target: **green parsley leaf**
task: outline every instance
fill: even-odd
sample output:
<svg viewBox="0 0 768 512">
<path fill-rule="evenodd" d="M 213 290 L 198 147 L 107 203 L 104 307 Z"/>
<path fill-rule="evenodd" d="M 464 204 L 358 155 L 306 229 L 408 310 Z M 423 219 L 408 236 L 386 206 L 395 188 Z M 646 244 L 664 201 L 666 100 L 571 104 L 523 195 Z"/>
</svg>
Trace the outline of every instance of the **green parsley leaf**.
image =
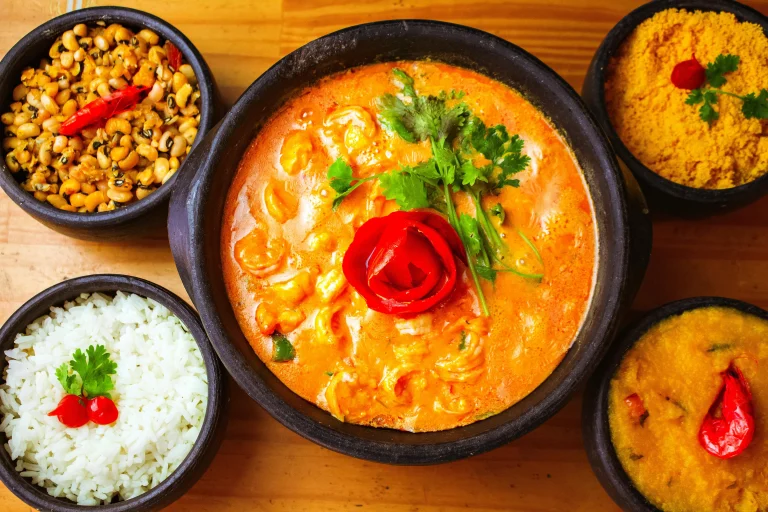
<svg viewBox="0 0 768 512">
<path fill-rule="evenodd" d="M 417 166 L 404 168 L 410 173 L 427 180 L 437 180 L 441 177 L 435 160 L 432 158 L 420 163 Z"/>
<path fill-rule="evenodd" d="M 715 61 L 708 64 L 706 70 L 706 77 L 709 84 L 713 87 L 720 88 L 728 81 L 723 75 L 737 70 L 740 62 L 740 57 L 736 55 L 727 55 L 721 54 L 716 57 Z"/>
<path fill-rule="evenodd" d="M 428 198 L 430 205 L 430 207 L 447 216 L 448 216 L 448 207 L 445 195 L 442 189 L 435 187 L 428 187 L 427 190 Z"/>
<path fill-rule="evenodd" d="M 479 144 L 474 146 L 477 151 L 493 162 L 496 162 L 502 158 L 505 152 L 505 144 L 510 140 L 505 126 L 501 125 L 497 125 L 486 129 L 483 139 L 473 139 L 473 146 L 475 143 Z M 479 125 L 484 127 L 482 123 Z"/>
<path fill-rule="evenodd" d="M 325 374 L 326 375 L 330 377 L 333 377 L 334 376 L 334 372 L 328 371 L 326 371 Z"/>
<path fill-rule="evenodd" d="M 379 176 L 372 176 L 365 178 L 354 178 L 351 166 L 342 158 L 338 158 L 329 168 L 326 176 L 330 180 L 329 185 L 338 193 L 334 199 L 332 205 L 334 211 L 346 197 L 362 184 Z"/>
<path fill-rule="evenodd" d="M 69 363 L 72 370 L 78 374 L 82 382 L 82 394 L 89 399 L 98 396 L 103 396 L 110 397 L 108 392 L 113 389 L 114 385 L 110 376 L 116 373 L 117 364 L 110 359 L 110 354 L 106 352 L 106 348 L 102 345 L 98 345 L 95 347 L 92 345 L 87 348 L 85 355 L 79 348 L 73 355 L 73 359 Z M 57 369 L 57 377 L 62 368 Z"/>
<path fill-rule="evenodd" d="M 465 236 L 463 237 L 467 246 L 466 248 L 469 255 L 475 257 L 479 255 L 482 250 L 482 241 L 477 220 L 468 214 L 462 213 L 459 218 L 459 225 Z"/>
<path fill-rule="evenodd" d="M 401 171 L 397 172 L 387 173 L 380 176 L 380 184 L 385 197 L 390 200 L 395 200 L 402 210 L 410 210 L 420 208 L 426 208 L 430 206 L 426 188 L 424 181 L 418 177 L 408 172 Z"/>
<path fill-rule="evenodd" d="M 477 181 L 488 182 L 490 172 L 493 168 L 493 166 L 484 166 L 480 168 L 476 167 L 471 161 L 467 160 L 461 163 L 460 170 L 461 181 L 462 185 L 473 186 L 475 185 Z"/>
<path fill-rule="evenodd" d="M 467 335 L 465 331 L 462 330 L 460 334 L 460 342 L 458 348 L 461 351 L 465 350 L 466 348 Z"/>
<path fill-rule="evenodd" d="M 505 220 L 505 211 L 501 204 L 502 203 L 497 203 L 497 204 L 490 208 L 489 212 L 493 215 L 499 217 L 499 221 L 502 225 L 503 224 Z"/>
<path fill-rule="evenodd" d="M 449 108 L 447 103 L 449 99 L 447 95 L 435 96 L 421 96 L 415 92 L 413 79 L 404 71 L 396 67 L 393 72 L 403 88 L 402 93 L 411 101 L 407 103 L 392 94 L 386 94 L 379 99 L 378 106 L 379 111 L 378 116 L 382 125 L 389 130 L 396 133 L 409 142 L 424 141 L 430 138 L 435 139 L 452 139 L 464 124 L 469 116 L 469 111 L 467 105 L 461 103 Z"/>
<path fill-rule="evenodd" d="M 491 168 L 483 170 L 485 175 L 490 175 L 496 167 L 499 171 L 495 178 L 486 180 L 491 184 L 493 189 L 499 189 L 505 186 L 519 187 L 519 180 L 511 178 L 511 176 L 525 170 L 531 161 L 529 156 L 521 154 L 525 143 L 518 135 L 509 136 L 505 126 L 499 125 L 487 128 L 479 118 L 473 117 L 467 123 L 462 131 L 462 138 L 461 145 L 465 161 L 472 159 L 465 156 L 473 150 L 492 162 Z"/>
<path fill-rule="evenodd" d="M 78 395 L 78 396 L 82 394 L 82 387 L 83 385 L 82 380 L 78 374 L 69 374 L 69 367 L 67 363 L 64 363 L 56 369 L 55 374 L 57 378 L 64 388 L 67 394 Z"/>
<path fill-rule="evenodd" d="M 718 99 L 717 92 L 710 90 L 705 90 L 703 93 L 704 100 L 705 102 L 713 105 L 717 103 Z"/>
<path fill-rule="evenodd" d="M 693 89 L 689 94 L 685 102 L 686 104 L 691 105 L 695 105 L 703 102 L 704 98 L 702 89 Z"/>
<path fill-rule="evenodd" d="M 700 118 L 705 121 L 711 124 L 719 118 L 719 113 L 713 108 L 711 103 L 707 102 L 699 109 Z"/>
<path fill-rule="evenodd" d="M 393 73 L 397 79 L 401 84 L 403 88 L 403 94 L 412 98 L 416 98 L 417 94 L 415 90 L 413 78 L 408 75 L 405 71 L 399 68 L 394 68 Z"/>
<path fill-rule="evenodd" d="M 342 158 L 339 158 L 328 168 L 327 177 L 330 181 L 330 185 L 338 194 L 342 194 L 348 191 L 352 187 L 353 175 L 353 171 L 350 165 Z"/>
<path fill-rule="evenodd" d="M 295 355 L 295 350 L 293 346 L 286 336 L 276 331 L 272 336 L 273 346 L 272 361 L 277 362 L 286 362 L 294 359 Z"/>
<path fill-rule="evenodd" d="M 762 89 L 758 95 L 754 93 L 747 94 L 743 99 L 744 102 L 742 108 L 742 112 L 747 119 L 757 118 L 758 119 L 768 119 L 768 90 Z"/>
<path fill-rule="evenodd" d="M 509 177 L 526 169 L 530 162 L 530 157 L 521 154 L 519 150 L 515 150 L 505 154 L 503 158 L 498 164 L 502 171 L 497 178 L 496 188 L 501 188 L 505 186 L 519 187 L 519 180 Z M 510 140 L 510 147 L 522 147 L 522 140 L 515 134 Z"/>
<path fill-rule="evenodd" d="M 415 114 L 414 109 L 392 94 L 386 94 L 378 100 L 378 118 L 383 127 L 397 134 L 403 139 L 413 144 L 421 139 L 415 134 L 413 126 Z"/>
<path fill-rule="evenodd" d="M 488 281 L 495 283 L 497 276 L 498 271 L 489 267 L 482 265 L 475 266 L 478 276 Z"/>
<path fill-rule="evenodd" d="M 450 186 L 454 184 L 456 173 L 456 155 L 451 149 L 447 147 L 444 140 L 432 140 L 432 151 L 440 176 L 444 183 Z"/>
</svg>

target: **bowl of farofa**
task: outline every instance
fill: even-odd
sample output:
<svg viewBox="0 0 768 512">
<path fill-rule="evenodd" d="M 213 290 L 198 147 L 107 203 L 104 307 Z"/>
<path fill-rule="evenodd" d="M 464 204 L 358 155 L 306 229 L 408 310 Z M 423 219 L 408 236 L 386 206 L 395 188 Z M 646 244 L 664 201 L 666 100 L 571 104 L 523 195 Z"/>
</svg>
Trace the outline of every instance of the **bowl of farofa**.
<svg viewBox="0 0 768 512">
<path fill-rule="evenodd" d="M 765 442 L 766 380 L 759 368 L 765 360 L 764 342 L 768 327 L 768 311 L 744 302 L 720 297 L 695 297 L 670 303 L 653 310 L 621 334 L 588 385 L 582 416 L 585 448 L 594 472 L 609 495 L 624 511 L 653 512 L 680 510 L 707 512 L 722 510 L 759 509 L 766 499 L 764 480 L 766 446 Z M 732 429 L 732 440 L 718 446 L 724 450 L 716 455 L 700 440 L 706 424 L 720 420 L 731 421 L 724 408 L 725 401 L 739 393 L 747 395 L 754 422 L 745 429 L 750 435 L 742 435 Z M 736 381 L 745 382 L 746 392 L 735 389 Z M 719 440 L 707 429 L 708 440 Z"/>
<path fill-rule="evenodd" d="M 215 84 L 206 62 L 186 36 L 164 20 L 134 9 L 110 7 L 85 9 L 59 16 L 36 28 L 15 45 L 0 62 L 0 112 L 3 132 L 0 185 L 13 201 L 42 224 L 67 235 L 85 239 L 121 239 L 135 232 L 146 232 L 149 225 L 164 223 L 168 200 L 186 156 L 214 123 Z"/>
<path fill-rule="evenodd" d="M 765 107 L 768 84 L 768 64 L 764 57 L 768 48 L 768 19 L 757 11 L 736 2 L 716 0 L 663 1 L 647 3 L 630 13 L 615 26 L 604 40 L 592 60 L 582 92 L 586 103 L 608 135 L 620 159 L 634 173 L 652 206 L 680 215 L 701 216 L 738 208 L 756 200 L 768 192 L 768 112 Z M 694 57 L 702 68 L 713 66 L 713 82 L 694 83 L 700 92 L 675 86 L 670 78 L 675 66 Z M 750 119 L 744 112 L 749 94 L 752 100 L 748 109 Z M 711 92 L 706 102 L 703 94 L 716 90 L 725 92 Z"/>
<path fill-rule="evenodd" d="M 1 417 L 0 481 L 16 496 L 35 509 L 68 512 L 87 510 L 142 511 L 163 509 L 182 496 L 202 476 L 214 458 L 225 433 L 229 401 L 225 376 L 195 311 L 179 297 L 160 286 L 135 277 L 119 275 L 90 275 L 63 281 L 37 294 L 14 312 L 0 329 Z M 46 414 L 65 392 L 53 370 L 68 362 L 77 344 L 91 359 L 89 344 L 105 346 L 109 357 L 116 365 L 111 392 L 119 414 L 112 424 L 90 422 L 74 427 Z M 17 433 L 22 439 L 12 443 Z"/>
</svg>

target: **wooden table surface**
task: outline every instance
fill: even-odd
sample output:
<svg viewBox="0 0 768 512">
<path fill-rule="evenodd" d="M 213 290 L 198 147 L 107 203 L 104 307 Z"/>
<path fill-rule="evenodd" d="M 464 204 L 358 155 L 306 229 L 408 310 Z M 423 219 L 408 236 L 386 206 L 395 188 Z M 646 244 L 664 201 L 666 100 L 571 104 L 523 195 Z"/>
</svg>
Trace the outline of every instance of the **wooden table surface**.
<svg viewBox="0 0 768 512">
<path fill-rule="evenodd" d="M 282 427 L 234 385 L 227 438 L 208 472 L 190 492 L 170 509 L 181 511 L 268 511 L 351 510 L 448 512 L 461 510 L 568 511 L 617 510 L 590 470 L 582 445 L 580 427 L 581 396 L 576 396 L 560 413 L 530 435 L 499 449 L 467 460 L 434 467 L 394 467 L 361 461 L 320 448 Z M 168 20 L 185 33 L 205 56 L 229 105 L 250 83 L 282 56 L 319 36 L 353 24 L 392 18 L 431 18 L 465 24 L 494 33 L 531 51 L 580 90 L 589 61 L 603 37 L 621 17 L 644 2 L 637 0 L 460 0 L 321 0 L 144 0 L 116 3 L 145 10 Z M 768 198 L 736 213 L 704 221 L 685 221 L 656 217 L 653 254 L 645 282 L 633 308 L 635 314 L 672 300 L 697 295 L 724 295 L 768 307 Z M 92 273 L 124 273 L 146 278 L 188 298 L 177 274 L 165 235 L 119 244 L 81 242 L 56 234 L 34 221 L 0 192 L 0 323 L 32 295 L 64 279 Z M 90 0 L 0 0 L 0 57 L 25 34 L 49 18 L 75 8 L 108 3 Z M 0 484 L 0 511 L 13 512 L 30 509 Z M 768 0 L 752 0 L 747 3 L 768 15 Z"/>
</svg>

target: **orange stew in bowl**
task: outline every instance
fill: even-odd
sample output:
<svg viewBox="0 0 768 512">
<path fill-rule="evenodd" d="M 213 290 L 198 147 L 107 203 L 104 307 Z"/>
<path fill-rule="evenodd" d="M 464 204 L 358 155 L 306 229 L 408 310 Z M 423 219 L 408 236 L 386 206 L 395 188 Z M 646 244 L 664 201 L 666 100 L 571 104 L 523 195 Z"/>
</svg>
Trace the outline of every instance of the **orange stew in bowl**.
<svg viewBox="0 0 768 512">
<path fill-rule="evenodd" d="M 399 62 L 364 66 L 326 77 L 293 97 L 266 123 L 244 155 L 227 196 L 221 242 L 223 271 L 228 293 L 241 328 L 256 353 L 281 380 L 299 395 L 346 422 L 414 431 L 437 431 L 467 424 L 497 414 L 524 398 L 547 378 L 568 351 L 582 323 L 592 293 L 597 244 L 592 205 L 580 168 L 566 142 L 540 111 L 513 89 L 473 71 L 434 62 Z"/>
</svg>

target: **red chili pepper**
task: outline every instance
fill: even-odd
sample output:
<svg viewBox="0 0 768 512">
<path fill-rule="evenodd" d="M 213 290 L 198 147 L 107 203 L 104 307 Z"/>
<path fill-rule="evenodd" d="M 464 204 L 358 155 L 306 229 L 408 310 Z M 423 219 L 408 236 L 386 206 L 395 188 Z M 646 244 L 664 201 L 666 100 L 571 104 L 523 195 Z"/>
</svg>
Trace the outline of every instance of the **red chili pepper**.
<svg viewBox="0 0 768 512">
<path fill-rule="evenodd" d="M 635 393 L 625 398 L 625 402 L 629 408 L 630 413 L 632 417 L 639 420 L 645 415 L 646 415 L 647 411 L 642 400 L 637 393 Z M 641 423 L 644 421 L 642 419 Z"/>
<path fill-rule="evenodd" d="M 66 426 L 72 428 L 77 428 L 84 425 L 88 422 L 88 413 L 86 409 L 86 405 L 82 398 L 76 395 L 69 394 L 64 396 L 55 409 L 48 414 L 48 416 L 57 416 L 59 421 Z"/>
<path fill-rule="evenodd" d="M 61 124 L 59 131 L 60 135 L 72 136 L 77 134 L 86 127 L 106 120 L 114 116 L 132 108 L 141 101 L 149 91 L 148 87 L 129 86 L 122 90 L 113 93 L 102 98 L 99 98 L 87 104 Z"/>
<path fill-rule="evenodd" d="M 677 88 L 691 90 L 701 87 L 706 82 L 706 70 L 698 61 L 694 54 L 691 59 L 678 63 L 674 68 L 671 77 L 671 81 Z"/>
<path fill-rule="evenodd" d="M 178 71 L 182 63 L 182 53 L 172 42 L 168 41 L 166 43 L 166 51 L 169 65 L 174 71 Z"/>
<path fill-rule="evenodd" d="M 100 425 L 107 425 L 115 422 L 118 417 L 118 411 L 116 405 L 110 398 L 103 396 L 99 396 L 87 401 L 87 415 L 90 420 Z"/>
<path fill-rule="evenodd" d="M 420 211 L 397 211 L 387 216 L 370 219 L 359 228 L 344 257 L 342 268 L 348 281 L 363 297 L 370 308 L 383 313 L 412 314 L 426 311 L 448 297 L 455 287 L 457 280 L 456 259 L 466 260 L 463 246 L 456 232 L 445 219 L 435 213 Z"/>
<path fill-rule="evenodd" d="M 721 373 L 723 383 L 716 399 L 709 410 L 699 431 L 699 442 L 710 454 L 723 459 L 732 458 L 742 453 L 749 445 L 753 439 L 755 428 L 751 391 L 747 382 L 741 371 L 732 362 L 728 369 Z"/>
</svg>

